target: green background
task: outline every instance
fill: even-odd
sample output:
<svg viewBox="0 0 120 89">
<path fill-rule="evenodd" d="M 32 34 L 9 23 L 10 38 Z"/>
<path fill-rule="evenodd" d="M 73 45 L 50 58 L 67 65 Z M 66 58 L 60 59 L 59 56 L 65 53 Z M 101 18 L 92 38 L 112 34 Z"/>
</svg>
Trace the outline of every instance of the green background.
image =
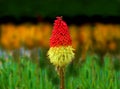
<svg viewBox="0 0 120 89">
<path fill-rule="evenodd" d="M 30 16 L 36 16 L 41 15 L 43 17 L 50 16 L 48 17 L 53 17 L 57 15 L 73 16 L 80 15 L 84 15 L 91 16 L 95 15 L 108 16 L 119 16 L 120 14 L 120 0 L 0 0 L 0 16 L 10 15 L 18 17 L 23 15 Z"/>
</svg>

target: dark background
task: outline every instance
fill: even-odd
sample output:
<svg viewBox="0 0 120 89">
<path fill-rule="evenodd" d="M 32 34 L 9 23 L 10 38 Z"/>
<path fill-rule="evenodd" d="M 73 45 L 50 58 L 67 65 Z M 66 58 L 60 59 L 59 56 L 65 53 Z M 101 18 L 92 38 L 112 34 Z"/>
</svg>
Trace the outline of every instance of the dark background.
<svg viewBox="0 0 120 89">
<path fill-rule="evenodd" d="M 34 22 L 43 20 L 46 21 L 52 22 L 52 21 L 55 17 L 59 15 L 59 16 L 63 15 L 67 22 L 70 23 L 75 22 L 73 23 L 79 22 L 80 24 L 79 20 L 81 20 L 81 22 L 91 22 L 91 18 L 93 23 L 94 22 L 93 19 L 98 21 L 109 22 L 117 22 L 119 21 L 120 11 L 120 0 L 0 0 L 0 19 L 2 19 L 1 22 L 5 22 L 7 20 L 12 21 L 16 22 L 15 21 L 19 19 L 19 23 L 21 21 L 22 23 L 21 19 L 25 21 L 25 20 L 28 21 L 28 20 Z"/>
</svg>

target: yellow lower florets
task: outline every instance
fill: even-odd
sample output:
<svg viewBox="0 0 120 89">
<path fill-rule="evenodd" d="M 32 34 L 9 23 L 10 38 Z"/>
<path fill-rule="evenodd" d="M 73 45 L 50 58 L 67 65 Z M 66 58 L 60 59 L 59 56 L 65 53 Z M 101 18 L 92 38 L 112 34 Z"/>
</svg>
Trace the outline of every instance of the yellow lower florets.
<svg viewBox="0 0 120 89">
<path fill-rule="evenodd" d="M 49 58 L 51 63 L 53 63 L 53 65 L 61 67 L 63 67 L 70 63 L 74 57 L 73 49 L 74 50 L 71 46 L 61 46 L 59 47 L 51 47 L 48 52 L 48 56 Z"/>
</svg>

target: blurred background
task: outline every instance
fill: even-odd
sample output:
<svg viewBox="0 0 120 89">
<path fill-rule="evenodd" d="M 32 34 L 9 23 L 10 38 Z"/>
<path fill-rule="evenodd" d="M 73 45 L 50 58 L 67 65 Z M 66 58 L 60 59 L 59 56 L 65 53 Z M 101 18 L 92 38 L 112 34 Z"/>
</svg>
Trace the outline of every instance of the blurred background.
<svg viewBox="0 0 120 89">
<path fill-rule="evenodd" d="M 14 73 L 19 75 L 18 70 L 24 71 L 24 75 L 28 76 L 28 80 L 35 77 L 33 76 L 38 76 L 37 78 L 28 82 L 28 83 L 24 82 L 20 85 L 14 83 L 14 80 L 19 82 L 27 80 L 25 76 L 21 81 L 20 76 L 16 79 L 17 75 L 13 75 L 13 84 L 8 86 L 12 89 L 15 87 L 21 87 L 17 89 L 19 89 L 47 89 L 42 85 L 47 82 L 42 79 L 40 81 L 36 79 L 40 76 L 33 73 L 32 69 L 35 71 L 36 65 L 41 69 L 36 71 L 44 71 L 39 73 L 43 77 L 45 71 L 48 80 L 52 80 L 52 83 L 47 83 L 48 88 L 50 85 L 52 87 L 49 89 L 57 89 L 58 85 L 58 80 L 56 76 L 51 76 L 54 72 L 52 64 L 49 63 L 47 56 L 47 52 L 49 48 L 49 40 L 53 27 L 54 20 L 56 19 L 56 16 L 63 16 L 63 20 L 68 24 L 71 37 L 72 37 L 72 45 L 75 50 L 75 57 L 73 61 L 68 68 L 65 75 L 74 76 L 66 79 L 70 81 L 74 80 L 74 77 L 77 76 L 82 80 L 81 75 L 83 76 L 85 81 L 90 81 L 87 83 L 81 82 L 75 78 L 76 83 L 80 82 L 80 84 L 72 84 L 69 82 L 66 87 L 70 89 L 83 89 L 87 89 L 91 87 L 91 89 L 106 89 L 105 87 L 109 86 L 109 89 L 119 89 L 120 87 L 120 7 L 120 0 L 68 0 L 34 0 L 19 0 L 21 1 L 13 0 L 0 0 L 0 68 L 0 74 L 4 77 L 0 77 L 1 81 L 3 81 L 3 86 L 1 83 L 0 88 L 3 89 L 10 89 L 8 88 L 4 88 L 8 80 L 4 81 L 6 77 L 12 78 L 8 75 L 12 73 L 9 71 L 14 71 Z M 44 81 L 39 87 L 41 88 L 35 88 L 34 84 L 31 88 L 30 87 L 30 83 L 36 84 L 33 82 L 37 80 L 39 82 L 35 83 L 38 84 Z M 106 79 L 107 85 L 102 86 L 100 82 L 102 79 Z M 30 78 L 25 71 L 29 71 L 29 67 L 31 69 L 30 73 L 34 75 Z M 4 68 L 8 68 L 6 76 L 5 75 L 2 71 L 6 69 Z M 100 81 L 98 78 L 94 79 L 95 75 L 100 77 L 103 76 Z M 98 83 L 94 83 L 91 86 L 91 81 L 95 81 L 98 80 Z M 4 67 L 10 63 L 11 63 L 10 68 Z M 111 81 L 114 77 L 119 80 Z M 104 77 L 110 75 L 108 79 Z M 26 88 L 25 88 L 24 84 L 28 84 Z M 26 70 L 22 65 L 26 66 Z M 53 84 L 57 85 L 53 88 Z M 100 74 L 102 70 L 103 75 Z M 98 88 L 97 84 L 100 84 Z M 115 76 L 114 74 L 113 70 L 115 72 Z M 113 85 L 109 85 L 112 83 Z M 117 86 L 115 87 L 113 88 L 113 86 Z M 27 61 L 30 60 L 31 62 Z M 105 67 L 105 69 L 102 68 Z"/>
</svg>

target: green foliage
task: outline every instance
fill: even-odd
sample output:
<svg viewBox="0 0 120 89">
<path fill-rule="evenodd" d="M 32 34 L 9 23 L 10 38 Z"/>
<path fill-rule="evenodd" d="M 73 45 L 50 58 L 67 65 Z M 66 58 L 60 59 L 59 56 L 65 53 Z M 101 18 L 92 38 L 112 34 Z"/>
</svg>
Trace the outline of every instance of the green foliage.
<svg viewBox="0 0 120 89">
<path fill-rule="evenodd" d="M 2 60 L 5 58 L 1 58 L 0 61 L 0 89 L 59 89 L 59 77 L 54 69 L 54 67 L 50 65 L 50 66 L 40 68 L 37 64 L 30 62 L 32 61 L 26 58 L 21 58 L 20 63 L 17 63 L 12 60 L 12 58 L 11 58 L 8 60 Z M 100 66 L 97 57 L 89 55 L 87 55 L 86 62 L 81 65 L 82 66 L 76 67 L 76 66 L 71 64 L 71 65 L 67 67 L 66 71 L 65 80 L 65 84 L 66 89 L 120 89 L 120 70 L 115 70 L 114 67 L 113 63 L 110 57 L 109 56 L 105 56 L 104 61 L 105 59 L 103 67 Z"/>
</svg>

